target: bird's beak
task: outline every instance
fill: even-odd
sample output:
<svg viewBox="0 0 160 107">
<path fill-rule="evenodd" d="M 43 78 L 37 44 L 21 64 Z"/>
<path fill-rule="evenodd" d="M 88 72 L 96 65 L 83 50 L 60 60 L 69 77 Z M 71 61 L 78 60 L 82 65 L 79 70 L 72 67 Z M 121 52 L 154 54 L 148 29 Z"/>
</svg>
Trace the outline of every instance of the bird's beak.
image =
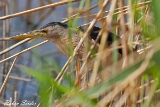
<svg viewBox="0 0 160 107">
<path fill-rule="evenodd" d="M 46 32 L 38 30 L 34 30 L 36 31 L 33 31 L 26 33 L 18 35 L 12 37 L 0 38 L 0 41 L 15 40 L 22 40 L 28 38 L 29 38 L 33 39 L 42 37 L 46 36 Z"/>
</svg>

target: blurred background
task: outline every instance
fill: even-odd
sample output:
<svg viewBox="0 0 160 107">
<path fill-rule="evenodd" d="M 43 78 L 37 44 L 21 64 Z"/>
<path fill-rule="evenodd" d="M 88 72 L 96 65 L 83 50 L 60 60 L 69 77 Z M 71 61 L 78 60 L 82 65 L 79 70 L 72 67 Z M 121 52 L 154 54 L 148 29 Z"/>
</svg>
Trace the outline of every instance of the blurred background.
<svg viewBox="0 0 160 107">
<path fill-rule="evenodd" d="M 10 99 L 11 98 L 9 97 L 14 98 L 14 92 L 17 91 L 18 93 L 18 101 L 20 102 L 23 100 L 35 101 L 36 103 L 38 100 L 37 91 L 38 89 L 36 81 L 31 77 L 20 71 L 20 69 L 16 66 L 21 65 L 22 65 L 39 70 L 39 71 L 43 72 L 46 70 L 44 66 L 45 64 L 49 66 L 50 72 L 51 72 L 56 75 L 61 68 L 65 63 L 67 59 L 64 55 L 59 52 L 53 42 L 49 42 L 45 44 L 25 53 L 19 56 L 19 57 L 15 66 L 10 76 L 14 78 L 9 78 L 9 79 L 1 97 L 0 96 L 0 101 L 6 102 L 5 101 Z M 64 19 L 68 17 L 68 4 L 64 4 L 53 8 L 49 8 L 39 11 L 12 18 L 4 21 L 0 19 L 0 37 L 6 36 L 7 37 L 12 36 L 30 31 L 34 30 L 41 27 L 50 22 L 60 22 L 64 20 Z M 62 1 L 60 0 L 0 0 L 0 16 L 3 16 L 20 12 L 30 9 L 50 4 L 52 3 Z M 2 55 L 0 56 L 0 60 L 1 60 L 20 51 L 36 44 L 43 41 L 44 40 L 38 39 L 35 40 L 30 42 L 24 43 L 25 44 L 19 46 L 15 49 L 11 51 L 6 55 Z M 9 60 L 4 63 L 0 64 L 0 80 L 1 86 L 3 82 L 5 77 L 4 76 L 8 71 L 14 59 L 10 59 L 12 60 Z M 0 42 L 0 51 L 1 51 L 14 44 L 20 41 L 11 41 L 9 42 Z M 76 2 L 72 4 L 73 8 L 78 8 L 80 2 Z M 84 23 L 84 19 L 80 19 L 79 21 L 78 19 L 78 25 L 80 25 Z M 97 0 L 93 0 L 91 5 L 93 5 L 97 4 Z M 97 9 L 93 9 L 92 12 L 97 12 Z M 4 106 L 0 103 L 0 107 Z M 39 63 L 41 62 L 42 64 Z"/>
<path fill-rule="evenodd" d="M 126 46 L 123 50 L 123 59 L 121 62 L 115 63 L 110 67 L 113 72 L 107 73 L 108 67 L 102 68 L 100 64 L 97 68 L 97 76 L 95 84 L 91 88 L 89 85 L 89 78 L 88 80 L 82 75 L 83 82 L 88 81 L 81 87 L 74 86 L 76 78 L 75 73 L 75 63 L 69 65 L 68 71 L 62 80 L 61 84 L 54 80 L 68 59 L 57 49 L 53 42 L 48 42 L 44 44 L 19 55 L 7 82 L 0 97 L 0 107 L 7 107 L 3 104 L 8 100 L 12 102 L 16 99 L 19 103 L 25 100 L 29 101 L 33 101 L 37 104 L 31 106 L 27 105 L 26 107 L 36 107 L 42 98 L 43 100 L 44 107 L 57 105 L 68 100 L 69 104 L 77 107 L 77 104 L 88 107 L 92 107 L 97 104 L 106 104 L 106 107 L 111 106 L 118 105 L 117 102 L 120 102 L 121 106 L 126 107 L 148 107 L 153 104 L 158 106 L 160 97 L 159 92 L 159 75 L 160 77 L 159 69 L 159 45 L 157 41 L 159 40 L 158 35 L 160 34 L 158 30 L 160 21 L 159 22 L 160 17 L 157 5 L 159 1 L 155 0 L 152 4 L 150 0 L 109 0 L 104 11 L 113 10 L 112 21 L 108 30 L 113 32 L 120 37 L 122 37 L 121 44 Z M 83 12 L 87 7 L 87 3 L 90 8 L 94 6 L 93 10 L 85 11 L 81 18 L 76 18 L 65 23 L 71 24 L 74 26 L 80 26 L 92 21 L 103 6 L 103 0 L 76 0 L 72 3 L 70 2 L 50 8 L 43 9 L 39 11 L 24 14 L 2 20 L 4 16 L 10 15 L 54 3 L 67 1 L 65 0 L 0 0 L 0 38 L 10 37 L 37 29 L 51 22 L 62 22 L 67 18 L 77 13 Z M 44 41 L 41 39 L 36 39 L 22 44 L 5 54 L 1 55 L 1 52 L 11 46 L 19 42 L 20 41 L 0 41 L 0 61 L 25 49 Z M 1 91 L 2 89 L 2 85 L 15 58 L 12 58 L 8 60 L 0 63 L 0 77 Z M 109 98 L 107 103 L 105 98 L 109 96 L 111 92 L 116 93 L 113 98 Z M 101 24 L 106 20 L 96 21 L 96 26 L 101 27 Z M 140 51 L 134 53 L 133 50 L 134 45 L 137 45 L 137 48 L 140 48 Z M 105 12 L 100 18 L 108 16 L 108 12 Z M 88 77 L 91 77 L 93 73 L 88 70 Z M 112 10 L 110 7 L 114 2 L 116 5 Z M 112 57 L 117 61 L 117 56 L 113 53 Z M 156 51 L 152 53 L 152 45 Z M 153 45 L 149 44 L 152 39 L 153 41 Z M 119 63 L 124 65 L 116 67 Z M 117 44 L 113 47 L 113 48 L 117 48 Z M 131 56 L 126 56 L 131 52 Z M 151 4 L 154 8 L 150 9 Z M 86 91 L 80 92 L 81 89 Z M 129 46 L 132 49 L 128 49 Z M 86 105 L 90 103 L 90 106 Z"/>
</svg>

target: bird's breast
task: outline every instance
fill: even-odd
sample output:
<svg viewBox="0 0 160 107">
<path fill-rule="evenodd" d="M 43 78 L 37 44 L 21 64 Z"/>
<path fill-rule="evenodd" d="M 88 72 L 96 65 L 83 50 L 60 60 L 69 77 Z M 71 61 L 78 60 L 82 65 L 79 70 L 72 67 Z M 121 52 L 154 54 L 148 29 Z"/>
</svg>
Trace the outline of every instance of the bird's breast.
<svg viewBox="0 0 160 107">
<path fill-rule="evenodd" d="M 60 51 L 61 52 L 66 56 L 68 57 L 71 56 L 71 55 L 73 52 L 75 48 L 78 44 L 81 38 L 77 38 L 73 37 L 71 40 L 68 38 L 62 37 L 64 38 L 59 39 L 61 40 L 53 41 L 56 45 L 57 47 Z M 82 43 L 80 47 L 75 56 L 75 60 L 81 59 L 83 54 L 84 48 L 84 43 Z"/>
</svg>

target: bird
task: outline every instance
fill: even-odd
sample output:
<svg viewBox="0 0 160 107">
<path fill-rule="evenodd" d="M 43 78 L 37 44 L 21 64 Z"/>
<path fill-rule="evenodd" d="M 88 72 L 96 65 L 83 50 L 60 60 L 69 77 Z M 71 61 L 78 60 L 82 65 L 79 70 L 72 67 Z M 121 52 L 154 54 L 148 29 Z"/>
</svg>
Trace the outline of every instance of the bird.
<svg viewBox="0 0 160 107">
<path fill-rule="evenodd" d="M 0 38 L 0 40 L 22 40 L 28 38 L 34 39 L 36 38 L 40 38 L 46 40 L 48 40 L 54 42 L 54 43 L 60 51 L 62 53 L 66 56 L 68 57 L 71 56 L 70 48 L 72 45 L 74 50 L 75 48 L 78 44 L 86 30 L 86 28 L 82 26 L 77 27 L 77 28 L 69 26 L 67 24 L 59 22 L 51 22 L 38 29 L 25 33 L 11 37 L 5 38 Z M 99 45 L 101 41 L 101 37 L 98 38 L 98 35 L 101 29 L 101 28 L 94 26 L 92 30 L 91 31 L 90 35 L 88 37 L 88 43 L 90 46 L 94 44 L 97 38 L 97 44 L 93 50 L 96 54 L 98 50 L 98 45 Z M 77 61 L 82 62 L 83 58 L 83 54 L 85 53 L 85 48 L 87 48 L 85 42 L 83 42 L 76 54 L 74 58 L 76 62 Z M 115 38 L 118 39 L 120 38 L 114 34 L 113 33 L 108 31 L 108 35 L 106 41 L 106 46 L 108 47 L 114 42 Z M 89 63 L 91 64 L 88 64 L 88 68 L 91 69 L 93 68 L 93 64 L 94 60 L 91 58 L 89 58 Z M 121 54 L 122 54 L 122 49 L 118 49 L 118 53 Z M 70 36 L 72 36 L 71 38 L 70 40 Z"/>
</svg>

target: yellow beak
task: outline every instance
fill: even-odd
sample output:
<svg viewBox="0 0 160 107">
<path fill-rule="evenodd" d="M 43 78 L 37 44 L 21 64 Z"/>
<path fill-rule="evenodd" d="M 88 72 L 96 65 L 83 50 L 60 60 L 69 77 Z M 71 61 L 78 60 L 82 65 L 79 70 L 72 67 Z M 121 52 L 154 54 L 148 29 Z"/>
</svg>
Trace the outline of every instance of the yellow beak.
<svg viewBox="0 0 160 107">
<path fill-rule="evenodd" d="M 33 31 L 31 32 L 30 32 L 18 35 L 12 37 L 0 38 L 0 41 L 15 40 L 22 40 L 28 38 L 34 39 L 37 38 L 44 36 L 46 36 L 46 33 L 41 31 Z"/>
</svg>

